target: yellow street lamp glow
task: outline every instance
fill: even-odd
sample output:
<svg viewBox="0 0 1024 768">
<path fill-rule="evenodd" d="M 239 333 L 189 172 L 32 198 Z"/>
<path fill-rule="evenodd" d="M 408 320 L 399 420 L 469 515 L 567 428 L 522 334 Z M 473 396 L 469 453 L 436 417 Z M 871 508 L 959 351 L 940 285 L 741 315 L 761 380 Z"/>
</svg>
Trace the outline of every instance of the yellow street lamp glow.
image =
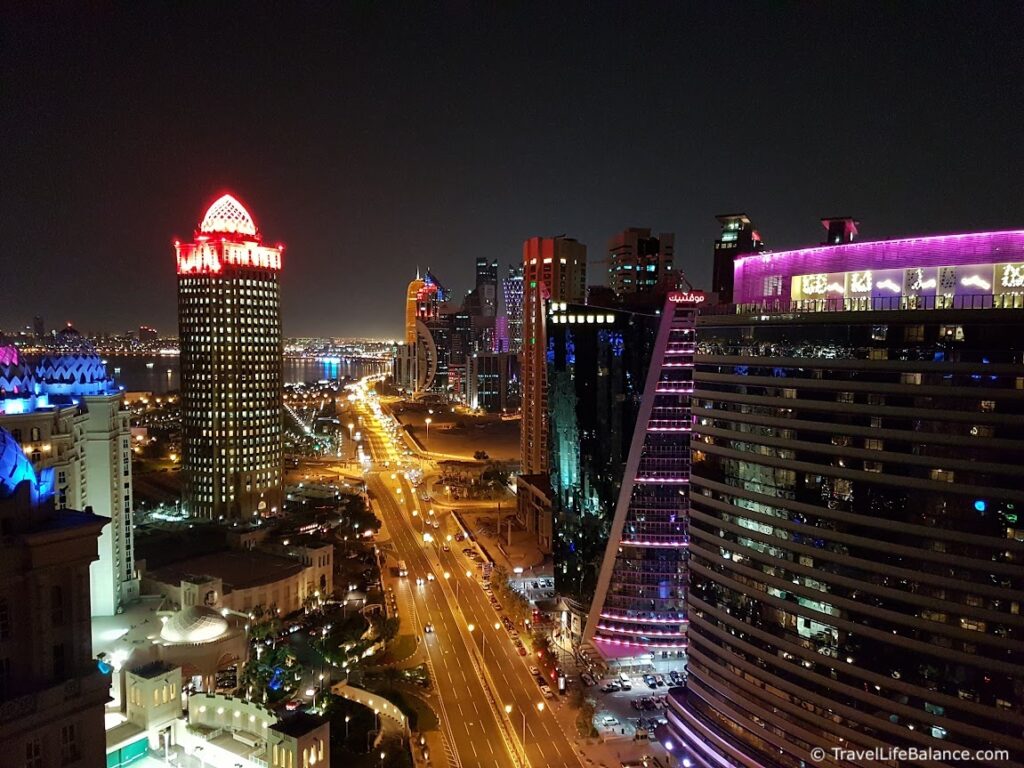
<svg viewBox="0 0 1024 768">
<path fill-rule="evenodd" d="M 447 580 L 449 580 L 451 576 L 450 572 L 446 571 L 444 573 L 444 578 Z"/>
<path fill-rule="evenodd" d="M 472 578 L 472 572 L 469 570 L 467 570 L 465 575 L 466 575 L 467 578 Z"/>
<path fill-rule="evenodd" d="M 506 704 L 504 708 L 506 713 L 507 714 L 511 714 L 513 707 L 510 705 Z"/>
<path fill-rule="evenodd" d="M 494 624 L 494 629 L 496 630 L 500 630 L 501 626 L 500 622 L 497 622 L 497 620 Z"/>
<path fill-rule="evenodd" d="M 475 629 L 475 625 L 471 623 L 469 624 L 468 625 L 468 631 L 472 633 Z"/>
<path fill-rule="evenodd" d="M 544 710 L 545 706 L 543 702 L 538 702 L 536 706 L 538 711 L 541 712 Z"/>
</svg>

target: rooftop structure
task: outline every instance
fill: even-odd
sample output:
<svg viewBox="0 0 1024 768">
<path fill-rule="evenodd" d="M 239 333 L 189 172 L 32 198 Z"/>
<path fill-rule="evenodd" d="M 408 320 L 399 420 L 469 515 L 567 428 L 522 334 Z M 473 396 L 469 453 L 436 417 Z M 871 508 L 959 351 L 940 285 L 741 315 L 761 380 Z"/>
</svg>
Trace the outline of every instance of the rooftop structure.
<svg viewBox="0 0 1024 768">
<path fill-rule="evenodd" d="M 996 307 L 1016 301 L 1005 297 L 1024 294 L 1024 230 L 919 237 L 821 246 L 790 251 L 768 252 L 736 257 L 734 269 L 734 304 L 768 304 L 783 309 L 792 305 L 830 309 L 877 309 L 957 307 L 977 308 Z"/>
</svg>

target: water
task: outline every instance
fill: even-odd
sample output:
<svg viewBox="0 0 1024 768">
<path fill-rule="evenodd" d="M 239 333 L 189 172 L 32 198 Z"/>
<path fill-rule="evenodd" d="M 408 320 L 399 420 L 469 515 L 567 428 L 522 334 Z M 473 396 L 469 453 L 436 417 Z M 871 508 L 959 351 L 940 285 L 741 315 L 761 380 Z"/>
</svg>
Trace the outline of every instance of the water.
<svg viewBox="0 0 1024 768">
<path fill-rule="evenodd" d="M 123 386 L 126 391 L 147 391 L 159 394 L 180 390 L 179 360 L 177 356 L 110 356 L 106 358 L 108 375 L 113 376 L 118 385 Z M 382 372 L 385 367 L 383 363 L 366 360 L 320 360 L 312 358 L 298 358 L 288 357 L 283 360 L 284 384 L 307 382 L 325 379 L 355 378 Z"/>
</svg>

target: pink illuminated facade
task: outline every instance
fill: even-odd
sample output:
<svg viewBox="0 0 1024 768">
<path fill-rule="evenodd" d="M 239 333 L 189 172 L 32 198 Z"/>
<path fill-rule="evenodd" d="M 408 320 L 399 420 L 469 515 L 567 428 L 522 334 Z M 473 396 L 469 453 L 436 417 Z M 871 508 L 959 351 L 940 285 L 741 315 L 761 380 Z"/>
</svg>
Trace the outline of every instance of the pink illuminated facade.
<svg viewBox="0 0 1024 768">
<path fill-rule="evenodd" d="M 907 238 L 873 242 L 859 242 L 779 252 L 768 252 L 737 257 L 734 266 L 734 302 L 739 305 L 774 304 L 782 308 L 792 303 L 798 308 L 849 309 L 879 309 L 951 307 L 982 308 L 986 306 L 1019 305 L 1024 295 L 1024 230 Z"/>
<path fill-rule="evenodd" d="M 583 640 L 592 642 L 605 658 L 638 657 L 682 660 L 687 646 L 686 590 L 688 534 L 687 527 L 690 462 L 691 406 L 696 317 L 705 297 L 700 291 L 674 292 L 667 296 L 633 437 L 607 546 Z"/>
<path fill-rule="evenodd" d="M 264 247 L 260 232 L 245 207 L 231 195 L 221 196 L 208 208 L 192 243 L 175 242 L 178 284 L 183 420 L 183 503 L 189 514 L 213 518 L 242 518 L 275 514 L 282 504 L 282 392 L 280 302 L 278 278 L 281 267 L 282 246 Z"/>
</svg>

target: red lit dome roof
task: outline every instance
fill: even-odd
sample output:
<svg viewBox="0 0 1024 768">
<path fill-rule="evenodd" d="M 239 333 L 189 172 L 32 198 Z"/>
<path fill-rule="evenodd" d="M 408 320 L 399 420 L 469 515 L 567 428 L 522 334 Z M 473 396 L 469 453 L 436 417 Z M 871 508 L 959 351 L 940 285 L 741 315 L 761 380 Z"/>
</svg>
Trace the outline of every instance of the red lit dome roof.
<svg viewBox="0 0 1024 768">
<path fill-rule="evenodd" d="M 208 209 L 199 227 L 200 233 L 213 234 L 221 234 L 225 233 L 240 234 L 257 237 L 257 228 L 251 216 L 245 208 L 236 198 L 229 194 L 225 194 L 216 200 Z"/>
</svg>

